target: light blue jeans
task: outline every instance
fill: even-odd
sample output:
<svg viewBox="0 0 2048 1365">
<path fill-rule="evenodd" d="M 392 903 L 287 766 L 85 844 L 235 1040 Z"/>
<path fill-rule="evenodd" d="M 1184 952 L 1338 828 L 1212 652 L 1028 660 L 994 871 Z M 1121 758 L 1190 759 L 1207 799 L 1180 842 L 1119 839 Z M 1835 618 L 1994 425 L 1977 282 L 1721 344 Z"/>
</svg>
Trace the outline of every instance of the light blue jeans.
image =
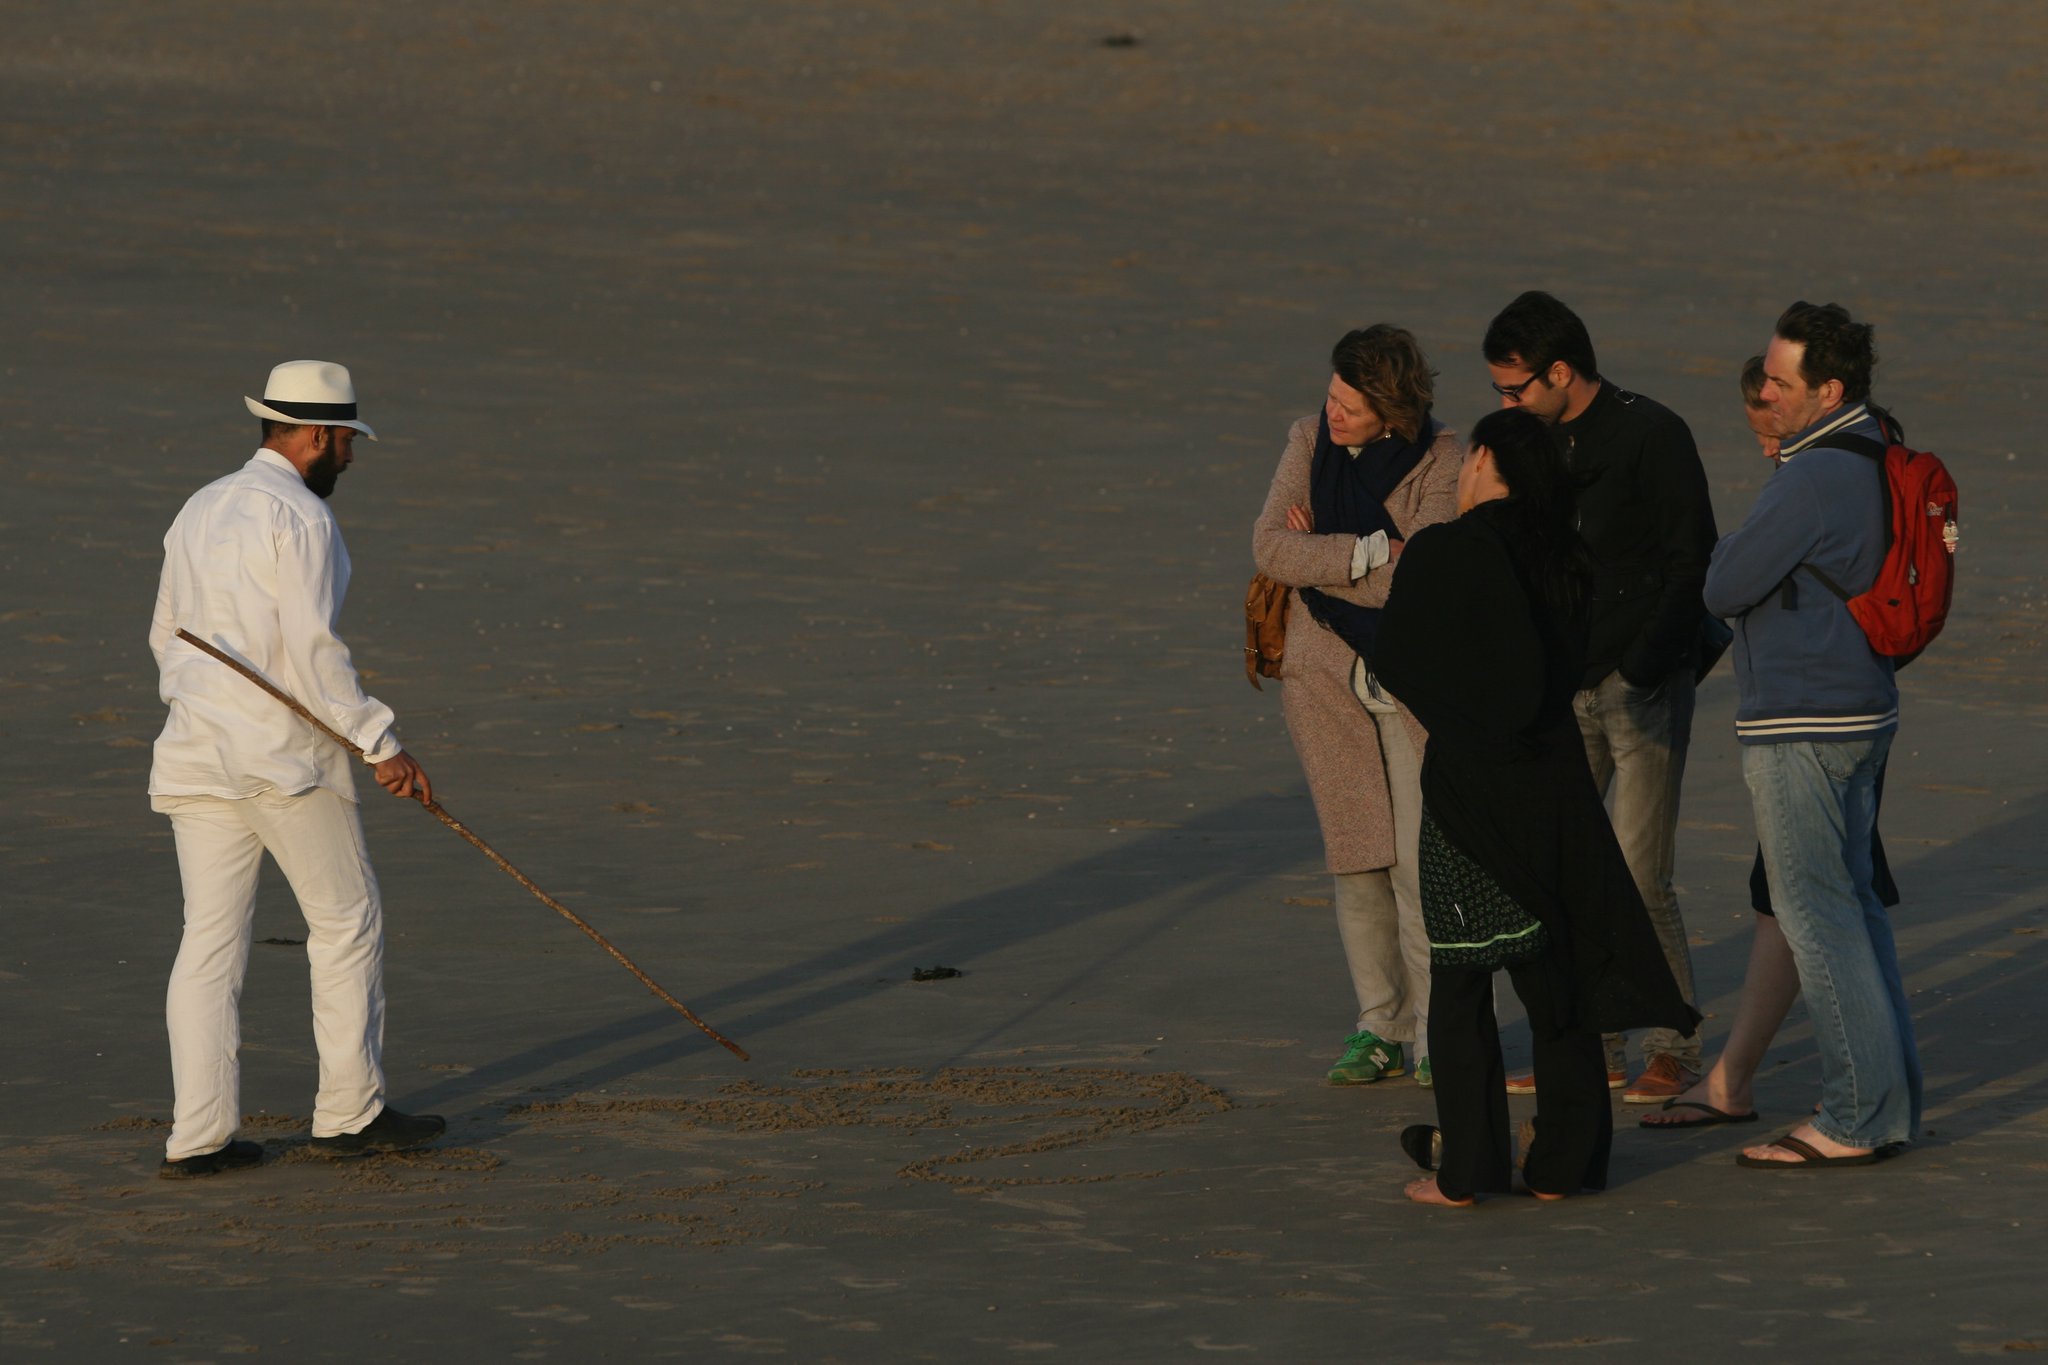
<svg viewBox="0 0 2048 1365">
<path fill-rule="evenodd" d="M 1923 1077 L 1891 927 L 1872 883 L 1871 837 L 1876 817 L 1876 779 L 1892 741 L 1890 734 L 1851 742 L 1793 742 L 1744 745 L 1741 752 L 1774 908 L 1794 957 L 1822 1066 L 1822 1105 L 1812 1124 L 1822 1135 L 1847 1146 L 1870 1149 L 1907 1141 L 1920 1129 Z"/>
</svg>

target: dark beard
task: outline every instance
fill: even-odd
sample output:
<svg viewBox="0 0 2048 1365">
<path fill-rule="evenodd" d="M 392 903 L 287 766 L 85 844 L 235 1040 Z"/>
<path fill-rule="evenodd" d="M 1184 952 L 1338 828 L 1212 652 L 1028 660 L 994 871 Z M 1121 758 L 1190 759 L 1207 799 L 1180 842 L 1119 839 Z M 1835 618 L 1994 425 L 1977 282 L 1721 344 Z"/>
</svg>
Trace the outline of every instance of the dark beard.
<svg viewBox="0 0 2048 1365">
<path fill-rule="evenodd" d="M 303 476 L 308 489 L 324 500 L 330 497 L 343 470 L 334 452 L 330 451 L 316 458 L 309 466 Z"/>
</svg>

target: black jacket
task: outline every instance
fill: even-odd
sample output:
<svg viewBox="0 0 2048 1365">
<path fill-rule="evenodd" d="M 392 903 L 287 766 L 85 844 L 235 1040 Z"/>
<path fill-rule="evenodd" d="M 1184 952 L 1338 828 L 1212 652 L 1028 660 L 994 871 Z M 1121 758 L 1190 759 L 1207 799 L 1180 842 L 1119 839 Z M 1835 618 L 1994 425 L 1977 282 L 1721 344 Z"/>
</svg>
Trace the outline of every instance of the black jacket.
<svg viewBox="0 0 2048 1365">
<path fill-rule="evenodd" d="M 1424 808 L 1451 841 L 1546 927 L 1551 945 L 1542 959 L 1561 1015 L 1556 1025 L 1612 1031 L 1653 1025 L 1690 1033 L 1699 1017 L 1681 997 L 1596 789 L 1570 702 L 1583 669 L 1584 617 L 1569 619 L 1535 601 L 1510 552 L 1513 529 L 1505 504 L 1491 501 L 1450 522 L 1424 528 L 1408 541 L 1378 628 L 1374 672 L 1429 730 L 1421 779 Z"/>
<path fill-rule="evenodd" d="M 1591 634 L 1581 687 L 1593 687 L 1618 668 L 1627 683 L 1652 688 L 1678 669 L 1692 667 L 1704 609 L 1700 595 L 1708 563 L 1718 537 L 1705 472 L 1687 424 L 1662 404 L 1602 381 L 1593 402 L 1576 418 L 1554 428 L 1577 485 L 1580 529 L 1595 558 L 1597 571 L 1590 617 Z"/>
</svg>

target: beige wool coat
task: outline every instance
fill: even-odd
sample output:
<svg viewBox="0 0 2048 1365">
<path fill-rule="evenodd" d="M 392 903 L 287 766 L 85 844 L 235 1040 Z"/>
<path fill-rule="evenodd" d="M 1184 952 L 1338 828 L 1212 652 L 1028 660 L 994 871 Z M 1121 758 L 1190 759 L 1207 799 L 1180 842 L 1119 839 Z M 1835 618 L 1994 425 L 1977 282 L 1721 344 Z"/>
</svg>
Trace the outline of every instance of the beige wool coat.
<svg viewBox="0 0 2048 1365">
<path fill-rule="evenodd" d="M 1392 807 L 1376 727 L 1351 690 L 1352 648 L 1313 618 L 1297 593 L 1290 596 L 1281 679 L 1286 727 L 1303 765 L 1322 832 L 1329 872 L 1340 874 L 1386 868 L 1396 861 Z M 1288 507 L 1310 503 L 1309 483 L 1318 419 L 1312 415 L 1294 423 L 1252 538 L 1257 569 L 1289 587 L 1312 587 L 1367 607 L 1383 606 L 1399 560 L 1373 570 L 1355 584 L 1349 579 L 1354 535 L 1293 532 L 1286 528 Z M 1425 525 L 1451 520 L 1456 514 L 1458 472 L 1465 453 L 1463 440 L 1446 428 L 1383 504 L 1405 539 Z M 1426 735 L 1404 704 L 1398 707 L 1418 757 Z"/>
</svg>

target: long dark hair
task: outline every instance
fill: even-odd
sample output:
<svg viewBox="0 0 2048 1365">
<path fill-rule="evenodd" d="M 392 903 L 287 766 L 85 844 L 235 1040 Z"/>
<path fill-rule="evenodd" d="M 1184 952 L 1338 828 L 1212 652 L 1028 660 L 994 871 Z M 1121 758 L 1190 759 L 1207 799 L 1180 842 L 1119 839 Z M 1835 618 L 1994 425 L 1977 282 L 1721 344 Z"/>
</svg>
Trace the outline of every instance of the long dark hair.
<svg viewBox="0 0 2048 1365">
<path fill-rule="evenodd" d="M 1553 608 L 1567 616 L 1577 613 L 1587 598 L 1592 568 L 1591 554 L 1578 531 L 1575 491 L 1571 476 L 1548 426 L 1531 412 L 1518 408 L 1492 411 L 1476 423 L 1471 434 L 1471 447 L 1491 450 L 1495 467 L 1509 491 L 1493 513 L 1506 521 L 1511 553 L 1534 589 Z"/>
</svg>

